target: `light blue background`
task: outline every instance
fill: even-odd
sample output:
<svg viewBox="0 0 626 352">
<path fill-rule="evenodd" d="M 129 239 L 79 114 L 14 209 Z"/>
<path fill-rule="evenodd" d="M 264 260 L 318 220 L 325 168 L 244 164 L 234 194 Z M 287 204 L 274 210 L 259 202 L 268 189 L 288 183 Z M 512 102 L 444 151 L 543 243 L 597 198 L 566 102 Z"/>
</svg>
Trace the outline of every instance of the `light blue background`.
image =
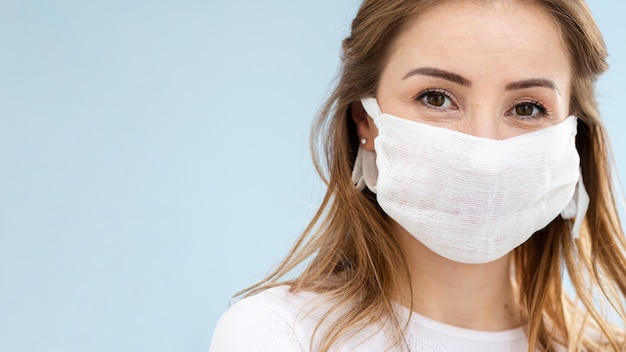
<svg viewBox="0 0 626 352">
<path fill-rule="evenodd" d="M 0 0 L 0 351 L 206 351 L 214 325 L 234 292 L 258 280 L 284 255 L 309 218 L 323 190 L 312 167 L 308 151 L 308 129 L 336 74 L 340 44 L 358 5 L 358 0 L 176 1 L 68 0 L 46 1 Z M 626 94 L 621 85 L 626 80 L 625 3 L 596 0 L 590 2 L 610 49 L 612 69 L 599 83 L 603 115 L 611 132 L 622 174 L 626 165 L 623 110 Z"/>
</svg>

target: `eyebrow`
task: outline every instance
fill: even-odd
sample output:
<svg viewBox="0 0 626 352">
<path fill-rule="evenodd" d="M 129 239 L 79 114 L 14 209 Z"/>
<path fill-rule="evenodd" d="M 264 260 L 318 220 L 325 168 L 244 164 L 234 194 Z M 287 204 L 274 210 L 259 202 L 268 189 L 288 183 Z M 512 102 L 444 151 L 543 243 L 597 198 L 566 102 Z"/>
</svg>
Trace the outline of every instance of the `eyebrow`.
<svg viewBox="0 0 626 352">
<path fill-rule="evenodd" d="M 458 74 L 448 71 L 431 67 L 421 67 L 410 71 L 402 78 L 405 79 L 417 75 L 423 75 L 440 78 L 453 82 L 466 87 L 471 87 L 471 81 Z M 508 91 L 539 87 L 548 88 L 554 90 L 561 95 L 561 91 L 559 88 L 552 80 L 538 78 L 536 79 L 530 79 L 513 82 L 506 85 L 505 88 Z"/>
<path fill-rule="evenodd" d="M 511 90 L 525 89 L 535 87 L 539 87 L 548 88 L 556 91 L 560 96 L 561 91 L 557 85 L 553 81 L 546 79 L 529 79 L 510 83 L 506 85 L 505 89 L 510 91 Z"/>
<path fill-rule="evenodd" d="M 422 68 L 417 68 L 410 71 L 402 78 L 406 79 L 412 76 L 419 75 L 423 75 L 435 77 L 445 79 L 463 86 L 470 87 L 472 83 L 467 79 L 455 73 L 435 68 L 429 67 L 420 67 Z"/>
</svg>

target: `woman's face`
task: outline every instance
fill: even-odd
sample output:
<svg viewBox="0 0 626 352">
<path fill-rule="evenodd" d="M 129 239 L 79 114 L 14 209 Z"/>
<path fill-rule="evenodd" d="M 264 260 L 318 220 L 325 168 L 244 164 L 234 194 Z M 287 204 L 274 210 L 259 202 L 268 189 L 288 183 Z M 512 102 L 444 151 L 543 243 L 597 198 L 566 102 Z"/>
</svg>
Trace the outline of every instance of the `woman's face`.
<svg viewBox="0 0 626 352">
<path fill-rule="evenodd" d="M 541 8 L 512 1 L 495 1 L 491 2 L 459 0 L 445 2 L 421 14 L 400 34 L 391 49 L 391 54 L 382 74 L 377 93 L 377 98 L 382 111 L 402 118 L 439 126 L 490 139 L 504 139 L 557 124 L 568 116 L 571 78 L 568 55 L 556 24 Z"/>
</svg>

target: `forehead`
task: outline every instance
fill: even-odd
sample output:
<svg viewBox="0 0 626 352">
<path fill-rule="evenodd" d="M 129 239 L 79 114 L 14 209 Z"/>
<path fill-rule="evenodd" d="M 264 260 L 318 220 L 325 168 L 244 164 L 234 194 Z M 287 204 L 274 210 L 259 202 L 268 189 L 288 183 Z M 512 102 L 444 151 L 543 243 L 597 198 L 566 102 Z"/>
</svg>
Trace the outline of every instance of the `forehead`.
<svg viewBox="0 0 626 352">
<path fill-rule="evenodd" d="M 458 70 L 477 65 L 485 69 L 506 68 L 506 63 L 516 61 L 515 69 L 519 75 L 531 74 L 535 71 L 557 69 L 569 71 L 569 58 L 557 23 L 542 7 L 528 2 L 510 1 L 451 0 L 440 2 L 413 17 L 399 34 L 391 48 L 389 60 L 397 63 L 411 65 L 418 61 L 434 61 L 421 64 L 440 66 L 442 63 Z M 524 73 L 519 70 L 529 71 Z"/>
<path fill-rule="evenodd" d="M 423 30 L 434 27 L 438 31 L 457 33 L 464 37 L 481 34 L 496 28 L 500 38 L 505 38 L 511 35 L 528 35 L 539 34 L 543 37 L 547 34 L 555 34 L 560 41 L 560 30 L 558 24 L 545 8 L 536 3 L 530 1 L 512 0 L 443 0 L 435 2 L 412 17 L 405 26 L 405 30 L 401 32 L 400 37 L 407 34 L 407 31 Z"/>
</svg>

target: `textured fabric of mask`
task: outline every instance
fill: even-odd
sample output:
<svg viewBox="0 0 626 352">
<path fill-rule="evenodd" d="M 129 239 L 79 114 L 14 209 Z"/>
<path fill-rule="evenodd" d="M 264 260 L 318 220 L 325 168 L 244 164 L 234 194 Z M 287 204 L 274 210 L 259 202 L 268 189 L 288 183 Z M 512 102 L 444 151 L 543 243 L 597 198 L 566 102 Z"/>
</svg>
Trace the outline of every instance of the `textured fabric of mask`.
<svg viewBox="0 0 626 352">
<path fill-rule="evenodd" d="M 546 226 L 570 205 L 568 218 L 576 217 L 578 229 L 588 202 L 579 172 L 579 156 L 575 147 L 577 119 L 572 116 L 554 126 L 503 140 L 495 140 L 473 136 L 452 130 L 400 118 L 381 112 L 374 98 L 362 99 L 362 104 L 377 126 L 380 135 L 374 140 L 375 153 L 360 149 L 352 176 L 359 188 L 367 187 L 377 194 L 377 201 L 387 214 L 429 249 L 448 259 L 464 263 L 486 263 L 500 258 L 524 242 L 535 232 Z"/>
</svg>

